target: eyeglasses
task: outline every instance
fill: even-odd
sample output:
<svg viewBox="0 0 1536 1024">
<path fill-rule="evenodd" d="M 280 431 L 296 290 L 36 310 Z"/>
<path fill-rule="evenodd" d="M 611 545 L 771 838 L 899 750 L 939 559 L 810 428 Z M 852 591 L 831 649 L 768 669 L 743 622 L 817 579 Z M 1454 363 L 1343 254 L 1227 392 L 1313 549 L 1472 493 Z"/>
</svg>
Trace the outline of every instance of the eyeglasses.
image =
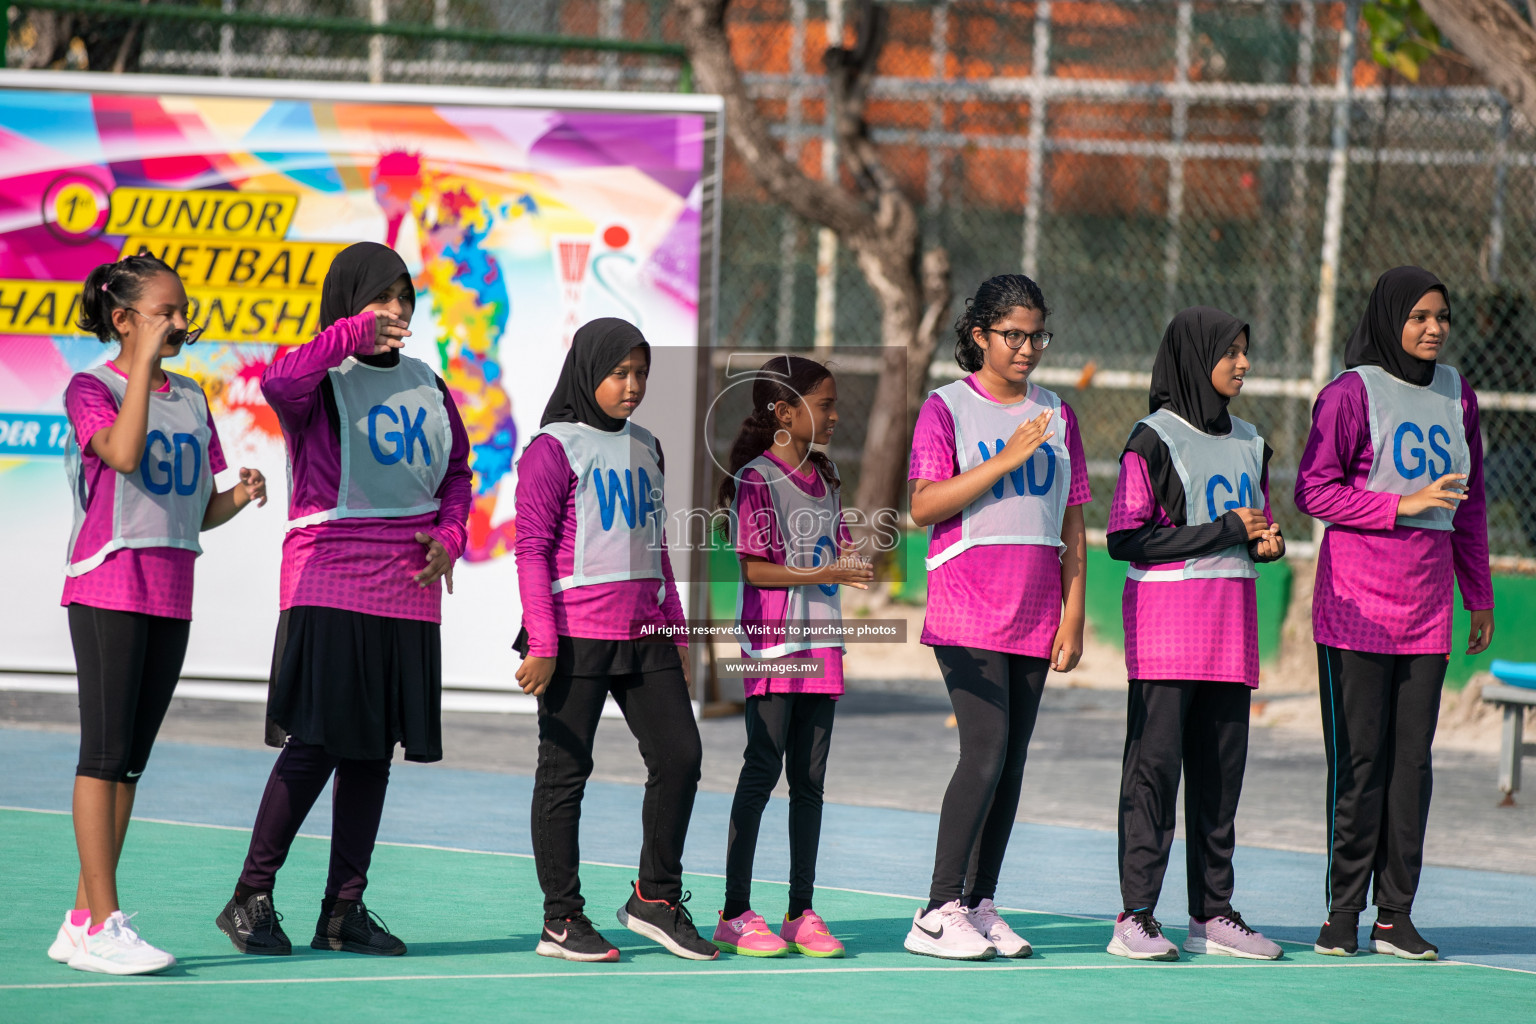
<svg viewBox="0 0 1536 1024">
<path fill-rule="evenodd" d="M 1053 337 L 1052 332 L 1042 331 L 1030 333 L 1019 330 L 1002 331 L 990 328 L 986 328 L 987 332 L 999 334 L 1011 350 L 1019 350 L 1027 339 L 1036 351 L 1042 351 L 1048 347 Z"/>
<path fill-rule="evenodd" d="M 165 339 L 165 344 L 182 345 L 190 345 L 198 341 L 204 332 L 205 328 L 189 319 L 187 329 L 174 329 Z M 168 317 L 172 314 L 146 314 L 129 305 L 123 308 L 147 320 L 152 320 L 158 317 Z"/>
</svg>

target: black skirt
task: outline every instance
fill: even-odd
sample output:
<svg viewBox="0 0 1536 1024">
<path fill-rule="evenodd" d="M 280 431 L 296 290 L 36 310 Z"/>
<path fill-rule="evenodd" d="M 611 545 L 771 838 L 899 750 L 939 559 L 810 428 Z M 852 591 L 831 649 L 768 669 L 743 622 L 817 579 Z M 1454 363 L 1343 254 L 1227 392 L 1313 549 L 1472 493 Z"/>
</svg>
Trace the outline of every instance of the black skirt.
<svg viewBox="0 0 1536 1024">
<path fill-rule="evenodd" d="M 677 646 L 672 639 L 663 636 L 624 640 L 577 638 L 559 635 L 554 675 L 561 677 L 603 678 L 678 669 L 681 664 Z M 527 630 L 523 628 L 513 643 L 513 649 L 524 658 L 528 657 L 529 641 Z"/>
<path fill-rule="evenodd" d="M 440 627 L 435 623 L 313 606 L 298 606 L 281 612 L 274 649 L 267 712 L 267 744 L 280 747 L 286 737 L 324 749 L 337 757 L 362 760 L 388 759 L 398 743 L 407 761 L 432 762 L 442 760 Z"/>
</svg>

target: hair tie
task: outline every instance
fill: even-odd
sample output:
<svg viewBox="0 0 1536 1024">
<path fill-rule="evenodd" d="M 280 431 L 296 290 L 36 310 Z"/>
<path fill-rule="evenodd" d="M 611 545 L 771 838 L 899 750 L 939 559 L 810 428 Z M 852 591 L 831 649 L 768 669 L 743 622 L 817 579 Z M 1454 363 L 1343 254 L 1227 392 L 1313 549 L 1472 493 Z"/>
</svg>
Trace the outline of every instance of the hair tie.
<svg viewBox="0 0 1536 1024">
<path fill-rule="evenodd" d="M 104 281 L 100 286 L 100 290 L 103 292 L 108 292 L 108 286 Z"/>
</svg>

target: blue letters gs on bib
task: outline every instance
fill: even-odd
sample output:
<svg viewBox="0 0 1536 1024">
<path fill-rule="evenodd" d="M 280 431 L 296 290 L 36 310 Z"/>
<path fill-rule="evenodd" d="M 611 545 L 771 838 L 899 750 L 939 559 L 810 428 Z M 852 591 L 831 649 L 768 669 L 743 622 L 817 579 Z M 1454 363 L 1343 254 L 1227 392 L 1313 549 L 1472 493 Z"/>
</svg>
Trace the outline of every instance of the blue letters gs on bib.
<svg viewBox="0 0 1536 1024">
<path fill-rule="evenodd" d="M 1209 479 L 1206 489 L 1208 519 L 1213 523 L 1222 513 L 1240 508 L 1253 508 L 1254 491 L 1252 481 L 1248 473 L 1244 472 L 1239 476 L 1236 499 L 1223 500 L 1220 513 L 1217 507 L 1217 491 L 1222 488 L 1228 496 L 1233 493 L 1232 483 L 1220 474 L 1214 475 Z"/>
<path fill-rule="evenodd" d="M 177 432 L 169 440 L 162 431 L 153 430 L 147 436 L 140 467 L 141 480 L 146 490 L 156 495 L 167 495 L 174 489 L 179 496 L 195 495 L 199 484 L 202 460 L 201 444 L 193 434 Z"/>
<path fill-rule="evenodd" d="M 1025 464 L 1017 469 L 1009 472 L 1008 477 L 1016 496 L 1022 496 L 1026 493 L 1036 496 L 1044 495 L 1050 491 L 1056 474 L 1056 457 L 1050 444 L 1042 444 Z M 1002 499 L 1004 492 L 1004 481 L 1000 479 L 992 487 L 993 498 Z M 978 441 L 977 446 L 981 453 L 983 461 L 990 459 L 994 453 L 989 451 L 985 442 Z M 1037 457 L 1044 453 L 1043 482 L 1037 479 Z M 995 455 L 1000 454 L 1006 446 L 1003 439 L 995 439 Z"/>
<path fill-rule="evenodd" d="M 398 407 L 398 414 L 389 406 L 381 404 L 371 407 L 367 417 L 369 446 L 376 461 L 382 465 L 393 465 L 403 460 L 409 465 L 414 465 L 418 442 L 425 465 L 430 466 L 432 462 L 431 448 L 424 431 L 426 412 L 425 407 L 418 407 L 413 418 L 409 409 L 403 405 Z M 401 429 L 386 429 L 380 434 L 380 419 L 386 420 Z"/>
<path fill-rule="evenodd" d="M 1426 434 L 1419 425 L 1406 420 L 1397 427 L 1393 440 L 1393 459 L 1396 470 L 1404 480 L 1412 480 L 1428 472 L 1431 477 L 1436 478 L 1452 472 L 1452 460 L 1447 447 L 1450 441 L 1450 434 L 1444 426 L 1436 424 L 1430 426 L 1427 435 L 1429 450 L 1428 455 L 1422 446 L 1426 439 Z M 1405 447 L 1405 439 L 1410 437 L 1416 443 Z M 1440 457 L 1437 465 L 1431 455 Z M 1405 454 L 1411 459 L 1411 463 L 1405 461 Z"/>
</svg>

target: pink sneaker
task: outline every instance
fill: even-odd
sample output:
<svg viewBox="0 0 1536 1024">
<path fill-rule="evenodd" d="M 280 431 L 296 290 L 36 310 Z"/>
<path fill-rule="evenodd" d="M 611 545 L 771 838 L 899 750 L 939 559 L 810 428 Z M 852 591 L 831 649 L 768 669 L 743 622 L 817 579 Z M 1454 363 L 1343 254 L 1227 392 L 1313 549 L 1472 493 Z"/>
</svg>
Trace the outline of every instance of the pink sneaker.
<svg viewBox="0 0 1536 1024">
<path fill-rule="evenodd" d="M 831 935 L 823 919 L 808 907 L 800 917 L 793 920 L 786 918 L 779 935 L 791 951 L 807 956 L 829 958 L 844 957 L 845 950 L 843 944 Z"/>
<path fill-rule="evenodd" d="M 738 955 L 758 957 L 779 957 L 787 955 L 788 947 L 785 941 L 771 931 L 762 917 L 753 911 L 747 910 L 737 917 L 729 920 L 720 915 L 720 920 L 711 940 L 720 950 Z"/>
</svg>

